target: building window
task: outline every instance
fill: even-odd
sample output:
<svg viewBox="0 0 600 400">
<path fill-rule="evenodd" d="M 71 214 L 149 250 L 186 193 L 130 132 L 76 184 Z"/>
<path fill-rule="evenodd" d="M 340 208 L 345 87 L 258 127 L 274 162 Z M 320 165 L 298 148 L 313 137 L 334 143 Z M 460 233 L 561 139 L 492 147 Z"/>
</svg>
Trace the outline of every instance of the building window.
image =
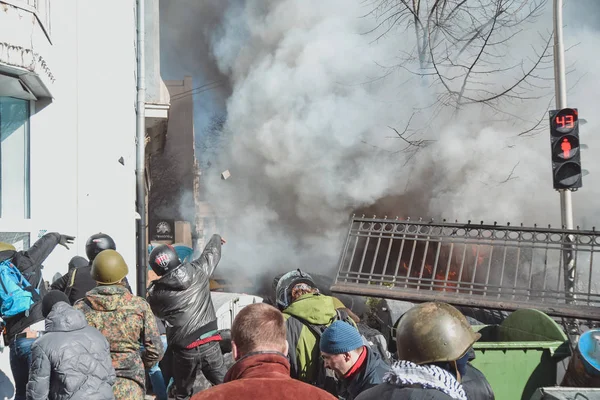
<svg viewBox="0 0 600 400">
<path fill-rule="evenodd" d="M 30 101 L 6 96 L 0 96 L 0 218 L 17 219 L 30 219 L 29 194 L 29 127 Z"/>
<path fill-rule="evenodd" d="M 27 232 L 0 232 L 0 242 L 3 242 L 11 244 L 15 247 L 17 251 L 26 251 L 30 246 L 30 234 Z"/>
<path fill-rule="evenodd" d="M 4 0 L 11 5 L 35 14 L 35 15 L 49 39 L 51 31 L 50 33 L 51 25 L 50 27 L 51 17 L 51 0 Z"/>
</svg>

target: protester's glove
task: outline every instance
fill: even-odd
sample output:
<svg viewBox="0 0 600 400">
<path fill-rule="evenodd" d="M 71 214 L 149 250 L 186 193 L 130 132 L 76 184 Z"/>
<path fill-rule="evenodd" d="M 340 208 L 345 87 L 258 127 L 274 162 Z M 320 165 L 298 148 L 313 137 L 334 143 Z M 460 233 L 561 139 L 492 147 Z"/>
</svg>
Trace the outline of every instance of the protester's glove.
<svg viewBox="0 0 600 400">
<path fill-rule="evenodd" d="M 67 249 L 69 249 L 70 248 L 66 245 L 69 244 L 73 244 L 74 242 L 75 237 L 67 235 L 62 235 L 61 233 L 59 244 L 63 246 Z"/>
</svg>

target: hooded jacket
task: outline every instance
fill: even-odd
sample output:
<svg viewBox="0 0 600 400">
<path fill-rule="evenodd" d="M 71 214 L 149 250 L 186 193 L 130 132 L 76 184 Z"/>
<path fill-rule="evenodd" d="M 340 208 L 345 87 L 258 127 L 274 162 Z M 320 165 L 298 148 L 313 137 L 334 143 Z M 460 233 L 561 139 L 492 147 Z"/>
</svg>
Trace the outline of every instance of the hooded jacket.
<svg viewBox="0 0 600 400">
<path fill-rule="evenodd" d="M 167 273 L 150 285 L 147 297 L 149 303 L 155 315 L 165 322 L 168 342 L 169 347 L 184 348 L 199 338 L 203 334 L 217 329 L 217 319 L 210 293 L 210 277 L 219 263 L 221 256 L 221 235 L 214 234 L 200 257 L 190 263 L 185 262 Z"/>
<path fill-rule="evenodd" d="M 283 311 L 284 317 L 286 320 L 287 338 L 289 345 L 289 356 L 291 367 L 291 376 L 305 382 L 310 383 L 314 381 L 320 355 L 318 338 L 302 321 L 315 325 L 329 326 L 337 317 L 336 307 L 336 303 L 333 297 L 317 294 L 305 294 L 292 303 Z"/>
<path fill-rule="evenodd" d="M 397 362 L 391 367 L 391 371 L 384 376 L 383 383 L 361 393 L 355 400 L 467 400 L 464 389 L 451 373 L 441 368 L 434 365 L 417 365 L 411 362 L 401 360 Z"/>
<path fill-rule="evenodd" d="M 112 363 L 118 378 L 130 379 L 136 382 L 143 388 L 145 387 L 145 368 L 151 368 L 159 361 L 163 353 L 162 344 L 154 316 L 144 298 L 132 295 L 128 289 L 120 285 L 111 285 L 109 286 L 99 286 L 88 292 L 85 298 L 75 303 L 74 308 L 83 311 L 89 325 L 99 330 L 109 342 Z M 142 344 L 145 350 L 140 351 Z M 117 379 L 116 386 L 120 384 Z"/>
<path fill-rule="evenodd" d="M 343 397 L 347 400 L 353 400 L 361 393 L 370 388 L 382 383 L 384 375 L 390 371 L 390 367 L 381 359 L 380 355 L 372 350 L 366 345 L 363 350 L 367 352 L 366 358 L 362 366 L 348 379 L 342 379 L 342 392 L 347 394 Z"/>
<path fill-rule="evenodd" d="M 116 376 L 111 361 L 108 342 L 98 330 L 89 326 L 82 312 L 74 309 L 65 302 L 58 302 L 53 307 L 46 320 L 46 334 L 35 341 L 32 347 L 32 361 L 27 388 L 27 399 L 53 400 L 72 399 L 107 400 L 114 399 L 112 386 L 115 382 Z"/>
<path fill-rule="evenodd" d="M 315 387 L 291 378 L 289 361 L 282 354 L 274 352 L 259 352 L 248 354 L 236 362 L 229 370 L 223 383 L 198 393 L 192 397 L 192 400 L 241 400 L 286 399 L 295 400 L 299 399 L 324 400 L 335 400 L 335 397 L 324 391 Z"/>
<path fill-rule="evenodd" d="M 26 251 L 16 251 L 8 250 L 0 252 L 0 262 L 11 259 L 14 264 L 33 287 L 39 287 L 40 297 L 43 297 L 47 293 L 42 274 L 42 264 L 59 243 L 61 236 L 59 233 L 53 232 L 46 234 L 39 239 Z M 41 310 L 41 300 L 30 306 L 28 317 L 24 313 L 5 319 L 6 325 L 5 341 L 8 345 L 14 340 L 14 336 L 33 324 L 44 320 Z"/>
</svg>

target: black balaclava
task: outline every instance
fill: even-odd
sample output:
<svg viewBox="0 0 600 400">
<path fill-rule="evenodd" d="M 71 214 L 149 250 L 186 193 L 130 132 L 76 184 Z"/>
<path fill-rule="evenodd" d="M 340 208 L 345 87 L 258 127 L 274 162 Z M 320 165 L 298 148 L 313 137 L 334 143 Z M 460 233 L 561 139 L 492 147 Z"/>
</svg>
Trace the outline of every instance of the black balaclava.
<svg viewBox="0 0 600 400">
<path fill-rule="evenodd" d="M 64 302 L 70 304 L 69 300 L 65 293 L 61 291 L 57 290 L 52 290 L 45 295 L 42 301 L 42 314 L 45 319 L 51 311 L 54 305 L 59 302 Z"/>
</svg>

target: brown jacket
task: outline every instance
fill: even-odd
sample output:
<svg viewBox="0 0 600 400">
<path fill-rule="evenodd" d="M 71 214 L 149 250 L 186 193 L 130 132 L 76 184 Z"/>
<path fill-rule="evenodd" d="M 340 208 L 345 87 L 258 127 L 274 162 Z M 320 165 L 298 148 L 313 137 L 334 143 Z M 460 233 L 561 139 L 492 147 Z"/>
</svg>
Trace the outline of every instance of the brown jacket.
<svg viewBox="0 0 600 400">
<path fill-rule="evenodd" d="M 193 396 L 191 400 L 245 400 L 284 399 L 296 400 L 300 399 L 323 400 L 336 400 L 332 395 L 320 389 L 305 383 L 290 378 L 290 366 L 286 357 L 279 353 L 273 352 L 258 352 L 249 354 L 239 360 L 229 369 L 223 384 L 212 387 Z"/>
</svg>

